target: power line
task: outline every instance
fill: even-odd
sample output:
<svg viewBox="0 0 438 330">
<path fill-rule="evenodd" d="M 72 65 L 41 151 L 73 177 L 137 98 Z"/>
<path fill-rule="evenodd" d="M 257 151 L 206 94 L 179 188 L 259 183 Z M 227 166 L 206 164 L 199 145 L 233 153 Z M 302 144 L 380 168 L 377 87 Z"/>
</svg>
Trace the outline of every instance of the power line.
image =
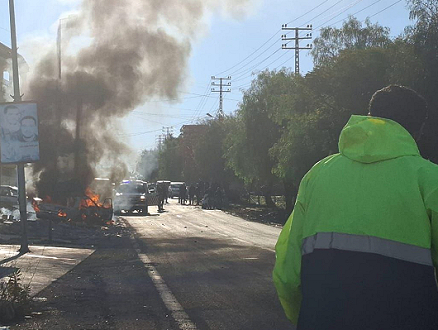
<svg viewBox="0 0 438 330">
<path fill-rule="evenodd" d="M 318 8 L 324 4 L 325 3 L 329 1 L 330 0 L 326 0 L 324 1 L 304 14 L 299 17 L 292 20 L 292 21 L 285 23 L 288 24 L 292 24 L 290 23 L 294 22 L 300 18 L 308 14 L 314 10 Z"/>
<path fill-rule="evenodd" d="M 322 15 L 334 7 L 338 4 L 344 0 L 340 0 L 338 1 L 334 4 L 321 13 L 314 17 L 309 20 L 308 21 L 308 22 L 312 21 L 313 22 L 314 20 Z M 287 23 L 286 25 L 287 25 L 291 23 Z"/>
<path fill-rule="evenodd" d="M 399 0 L 395 2 L 387 7 L 376 13 L 371 16 L 368 17 L 371 18 L 390 8 L 398 3 L 402 1 L 403 0 Z"/>
<path fill-rule="evenodd" d="M 243 72 L 238 72 L 242 70 L 246 73 L 248 69 L 244 69 L 245 67 L 254 61 L 268 51 L 272 48 L 272 46 L 276 45 L 277 44 L 277 40 L 275 40 L 270 46 L 261 53 L 259 54 L 250 61 L 244 65 L 240 68 L 230 73 L 230 75 L 238 75 L 242 73 Z M 281 31 L 280 29 L 279 31 Z"/>
<path fill-rule="evenodd" d="M 244 75 L 246 75 L 261 64 L 266 61 L 273 56 L 279 51 L 277 50 L 275 51 L 261 61 L 249 68 L 243 69 L 252 62 L 266 52 L 276 43 L 272 44 L 260 54 L 255 58 L 250 61 L 238 69 L 231 74 L 237 74 L 237 78 L 232 81 L 239 81 L 249 77 Z M 344 7 L 344 9 L 337 13 L 337 15 L 331 18 L 329 21 L 340 15 L 344 12 L 358 3 L 363 0 L 358 0 Z M 338 4 L 344 0 L 339 0 L 328 8 L 323 12 L 313 17 L 312 20 L 318 18 L 329 10 L 333 8 Z M 291 21 L 291 22 L 296 20 L 304 16 L 312 11 L 317 8 L 321 7 L 321 6 L 328 1 L 324 1 L 313 8 L 309 11 L 295 19 Z M 272 37 L 261 46 L 265 45 L 274 37 Z M 283 56 L 281 56 L 272 62 L 274 63 Z M 252 55 L 258 51 L 261 47 L 258 49 L 251 54 Z M 239 64 L 243 62 L 242 60 Z M 238 66 L 236 64 L 234 67 Z"/>
<path fill-rule="evenodd" d="M 270 41 L 276 36 L 277 36 L 278 32 L 282 30 L 278 30 L 263 44 L 249 55 L 241 61 L 235 65 L 226 70 L 223 71 L 215 75 L 220 75 L 226 72 L 228 72 L 235 67 L 242 63 L 247 59 L 257 52 L 265 45 Z"/>
<path fill-rule="evenodd" d="M 267 57 L 263 59 L 263 60 L 252 67 L 239 75 L 238 75 L 234 81 L 238 81 L 242 79 L 239 79 L 248 73 L 248 72 L 252 72 L 251 71 L 262 63 L 266 61 L 281 50 L 281 48 L 278 48 L 276 51 Z"/>
<path fill-rule="evenodd" d="M 267 68 L 271 65 L 273 64 L 286 55 L 288 53 L 283 52 L 282 55 L 281 55 L 273 61 L 271 62 L 265 67 L 261 70 L 258 71 L 262 71 Z M 235 82 L 243 80 L 252 76 L 253 76 L 253 72 L 250 72 L 252 73 L 244 77 L 240 76 L 242 78 L 233 80 L 233 82 Z M 273 55 L 282 49 L 278 49 Z M 272 56 L 269 56 L 266 60 L 270 58 Z M 253 68 L 255 68 L 254 66 Z M 238 87 L 240 87 L 239 85 Z"/>
<path fill-rule="evenodd" d="M 341 8 L 336 12 L 335 12 L 324 17 L 322 20 L 326 19 L 327 17 L 331 17 L 323 23 L 322 23 L 315 28 L 316 29 L 344 13 L 348 10 L 356 5 L 363 0 L 358 0 L 348 5 Z M 380 1 L 382 0 L 377 0 Z"/>
<path fill-rule="evenodd" d="M 383 0 L 378 0 L 360 10 L 354 13 L 349 15 L 349 16 L 353 16 L 367 9 L 381 1 Z M 317 27 L 316 26 L 316 31 L 320 30 L 320 27 L 325 24 L 327 23 L 339 15 L 333 17 L 327 21 L 321 24 Z M 345 20 L 347 18 L 343 18 L 343 19 L 336 21 L 336 22 L 329 25 L 330 26 L 336 25 L 336 24 Z M 399 2 L 402 0 L 398 1 Z"/>
<path fill-rule="evenodd" d="M 269 46 L 265 51 L 260 54 L 255 58 L 246 64 L 236 71 L 232 72 L 233 75 L 238 74 L 237 79 L 238 80 L 232 80 L 234 81 L 243 80 L 239 78 L 241 78 L 249 72 L 262 63 L 267 60 L 278 52 L 278 50 L 273 53 L 267 57 L 262 61 L 253 66 L 249 69 L 245 69 L 242 73 L 236 73 L 242 70 L 245 66 L 252 62 L 257 58 L 268 51 L 274 44 L 276 44 L 276 40 L 275 43 Z M 337 5 L 338 4 L 344 0 L 339 0 L 323 12 L 313 17 L 311 20 L 312 21 L 320 16 Z M 319 7 L 328 1 L 329 0 L 325 1 L 324 1 L 309 11 L 288 23 L 295 21 L 309 13 L 315 9 Z M 362 0 L 357 1 L 351 5 L 347 6 L 348 7 L 345 11 L 347 10 Z M 289 44 L 289 42 L 285 44 Z"/>
<path fill-rule="evenodd" d="M 217 76 L 229 71 L 233 69 L 244 62 L 249 58 L 256 53 L 261 49 L 269 42 L 278 35 L 278 33 L 282 30 L 280 29 L 279 29 L 265 42 L 259 47 L 242 60 L 231 67 L 216 74 Z M 321 6 L 325 3 L 329 1 L 330 0 L 325 0 L 307 12 L 299 16 L 287 23 L 288 24 L 289 24 L 296 21 L 300 19 Z M 271 44 L 268 49 L 273 46 Z M 230 73 L 230 75 L 234 74 L 235 73 Z M 343 1 L 341 0 L 338 2 Z"/>
<path fill-rule="evenodd" d="M 350 8 L 362 0 L 353 3 L 349 5 L 347 9 L 343 10 L 333 17 L 318 26 L 315 30 L 315 31 L 319 31 L 322 26 L 329 22 L 343 13 Z M 381 2 L 381 0 L 377 0 L 371 4 L 349 15 L 353 16 L 364 11 L 365 10 L 371 7 L 380 2 Z M 398 0 L 396 1 L 390 5 L 368 17 L 369 18 L 371 18 L 392 7 L 398 3 L 402 1 L 403 0 Z M 238 89 L 251 85 L 251 83 L 245 83 L 247 84 L 243 84 L 236 87 Z M 329 26 L 332 26 L 340 22 L 344 21 L 344 20 L 349 17 L 344 17 L 343 19 L 339 20 Z M 239 80 L 239 81 L 249 77 L 246 77 L 240 78 L 242 75 L 236 80 L 232 80 L 235 82 Z M 291 59 L 288 59 L 288 60 L 282 63 L 281 65 L 282 65 Z M 278 67 L 274 68 L 278 70 Z M 275 51 L 272 55 L 276 53 Z"/>
</svg>

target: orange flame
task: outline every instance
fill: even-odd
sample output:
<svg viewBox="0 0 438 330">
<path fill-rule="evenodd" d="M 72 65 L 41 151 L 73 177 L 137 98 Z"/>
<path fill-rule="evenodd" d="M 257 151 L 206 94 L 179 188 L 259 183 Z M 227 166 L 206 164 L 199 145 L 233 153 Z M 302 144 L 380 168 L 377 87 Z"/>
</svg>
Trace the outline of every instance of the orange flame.
<svg viewBox="0 0 438 330">
<path fill-rule="evenodd" d="M 98 194 L 94 194 L 90 188 L 86 188 L 85 195 L 89 198 L 85 198 L 81 201 L 79 209 L 80 208 L 81 209 L 89 207 L 102 207 L 102 205 L 99 200 L 100 200 L 100 196 Z"/>
<path fill-rule="evenodd" d="M 62 210 L 60 209 L 58 212 L 58 217 L 67 217 L 67 213 L 66 213 Z"/>
<path fill-rule="evenodd" d="M 33 209 L 34 207 L 35 212 L 38 212 L 36 213 L 40 212 L 40 209 L 38 205 L 37 201 L 33 200 L 32 203 Z"/>
</svg>

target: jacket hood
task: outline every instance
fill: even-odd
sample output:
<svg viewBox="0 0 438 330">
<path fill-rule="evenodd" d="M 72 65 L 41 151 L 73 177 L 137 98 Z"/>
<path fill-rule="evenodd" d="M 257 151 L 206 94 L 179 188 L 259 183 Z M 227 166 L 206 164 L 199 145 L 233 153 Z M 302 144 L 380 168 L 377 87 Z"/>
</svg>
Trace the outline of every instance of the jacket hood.
<svg viewBox="0 0 438 330">
<path fill-rule="evenodd" d="M 377 117 L 363 116 L 353 115 L 343 129 L 340 136 L 339 143 L 339 150 L 341 154 L 352 160 L 363 163 L 372 163 L 404 156 L 420 156 L 419 151 L 414 139 L 406 129 L 396 122 L 391 120 Z"/>
</svg>

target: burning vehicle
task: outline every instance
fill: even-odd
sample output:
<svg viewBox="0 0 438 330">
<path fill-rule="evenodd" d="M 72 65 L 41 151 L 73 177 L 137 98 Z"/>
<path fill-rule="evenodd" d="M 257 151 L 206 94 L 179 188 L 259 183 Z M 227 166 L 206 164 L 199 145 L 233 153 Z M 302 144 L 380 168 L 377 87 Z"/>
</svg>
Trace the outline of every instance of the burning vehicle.
<svg viewBox="0 0 438 330">
<path fill-rule="evenodd" d="M 68 193 L 63 189 L 78 185 L 67 182 L 58 186 L 58 193 L 56 200 L 50 196 L 46 196 L 42 199 L 34 198 L 33 204 L 37 218 L 52 220 L 62 220 L 76 222 L 83 222 L 91 224 L 109 224 L 112 220 L 113 213 L 112 198 L 105 198 L 101 203 L 99 195 L 94 193 L 89 187 L 79 193 L 78 187 L 69 190 Z"/>
<path fill-rule="evenodd" d="M 123 213 L 134 213 L 132 212 L 141 213 L 147 216 L 148 212 L 148 206 L 158 205 L 158 194 L 149 192 L 148 183 L 140 180 L 125 180 L 119 185 L 115 191 L 114 202 L 114 212 L 117 216 Z"/>
</svg>

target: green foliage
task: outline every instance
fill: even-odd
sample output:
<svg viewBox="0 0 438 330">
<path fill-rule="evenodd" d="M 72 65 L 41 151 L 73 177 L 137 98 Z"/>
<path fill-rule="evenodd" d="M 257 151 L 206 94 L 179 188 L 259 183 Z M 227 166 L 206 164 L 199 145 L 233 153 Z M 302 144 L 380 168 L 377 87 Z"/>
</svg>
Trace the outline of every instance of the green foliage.
<svg viewBox="0 0 438 330">
<path fill-rule="evenodd" d="M 414 26 L 406 29 L 406 34 L 393 40 L 389 40 L 389 29 L 367 21 L 363 24 L 352 16 L 339 28 L 323 28 L 319 37 L 315 39 L 315 47 L 312 52 L 316 67 L 304 77 L 293 73 L 289 68 L 276 71 L 266 70 L 258 74 L 248 90 L 244 91 L 243 99 L 235 113 L 221 121 L 212 121 L 208 124 L 206 137 L 196 145 L 194 156 L 197 171 L 202 178 L 220 178 L 228 175 L 224 166 L 249 185 L 268 187 L 282 180 L 285 189 L 287 209 L 291 208 L 291 201 L 304 174 L 318 161 L 333 153 L 338 152 L 338 140 L 340 132 L 352 114 L 367 115 L 369 100 L 376 91 L 390 84 L 398 84 L 411 87 L 423 94 L 431 106 L 429 126 L 426 136 L 420 143 L 420 150 L 429 150 L 427 154 L 431 160 L 438 161 L 438 81 L 438 3 L 434 0 L 409 0 L 412 18 L 417 20 Z"/>
<path fill-rule="evenodd" d="M 230 119 L 226 116 L 225 118 L 219 119 L 211 120 L 206 123 L 206 129 L 203 135 L 202 139 L 200 139 L 195 149 L 194 156 L 197 169 L 197 176 L 196 181 L 200 179 L 204 181 L 220 183 L 224 188 L 232 181 L 237 180 L 231 170 L 225 168 L 225 160 L 223 156 L 223 144 L 225 137 L 229 131 L 230 125 Z"/>
<path fill-rule="evenodd" d="M 322 28 L 320 32 L 320 37 L 314 39 L 314 47 L 311 52 L 315 65 L 325 64 L 332 59 L 338 56 L 342 50 L 349 49 L 364 49 L 372 47 L 384 47 L 390 44 L 389 33 L 389 29 L 376 24 L 371 24 L 369 19 L 365 19 L 365 26 L 363 27 L 361 22 L 351 15 L 348 20 L 344 22 L 342 28 L 331 28 L 333 27 Z"/>
<path fill-rule="evenodd" d="M 16 318 L 23 317 L 30 309 L 31 298 L 30 297 L 30 289 L 29 285 L 22 285 L 21 273 L 19 269 L 9 276 L 8 281 L 0 283 L 0 320 L 4 322 L 8 322 Z"/>
<path fill-rule="evenodd" d="M 179 138 L 170 137 L 165 140 L 160 149 L 158 158 L 159 162 L 159 166 L 158 175 L 162 180 L 178 181 L 182 180 L 182 172 L 183 168 L 182 157 L 180 148 L 180 142 Z"/>
<path fill-rule="evenodd" d="M 269 157 L 269 150 L 276 142 L 281 135 L 281 127 L 274 118 L 275 110 L 289 102 L 288 98 L 289 90 L 290 78 L 292 74 L 289 70 L 284 69 L 280 71 L 267 71 L 261 72 L 253 82 L 250 88 L 244 92 L 243 100 L 239 107 L 234 118 L 230 121 L 231 129 L 230 134 L 226 137 L 224 149 L 228 167 L 232 169 L 237 176 L 249 184 L 251 183 L 261 185 L 272 185 L 276 179 L 271 170 L 275 164 L 275 160 Z M 279 111 L 278 116 L 284 116 Z"/>
<path fill-rule="evenodd" d="M 279 109 L 275 117 L 279 123 L 286 124 L 282 130 L 283 134 L 270 151 L 270 155 L 276 159 L 277 163 L 273 170 L 278 177 L 291 182 L 297 186 L 305 173 L 319 160 L 338 151 L 337 146 L 339 134 L 351 115 L 356 114 L 367 115 L 369 100 L 374 92 L 388 84 L 388 71 L 392 68 L 388 57 L 383 49 L 370 48 L 370 49 L 344 51 L 325 65 L 321 65 L 305 77 L 290 77 L 295 82 L 290 94 L 287 108 Z"/>
</svg>

